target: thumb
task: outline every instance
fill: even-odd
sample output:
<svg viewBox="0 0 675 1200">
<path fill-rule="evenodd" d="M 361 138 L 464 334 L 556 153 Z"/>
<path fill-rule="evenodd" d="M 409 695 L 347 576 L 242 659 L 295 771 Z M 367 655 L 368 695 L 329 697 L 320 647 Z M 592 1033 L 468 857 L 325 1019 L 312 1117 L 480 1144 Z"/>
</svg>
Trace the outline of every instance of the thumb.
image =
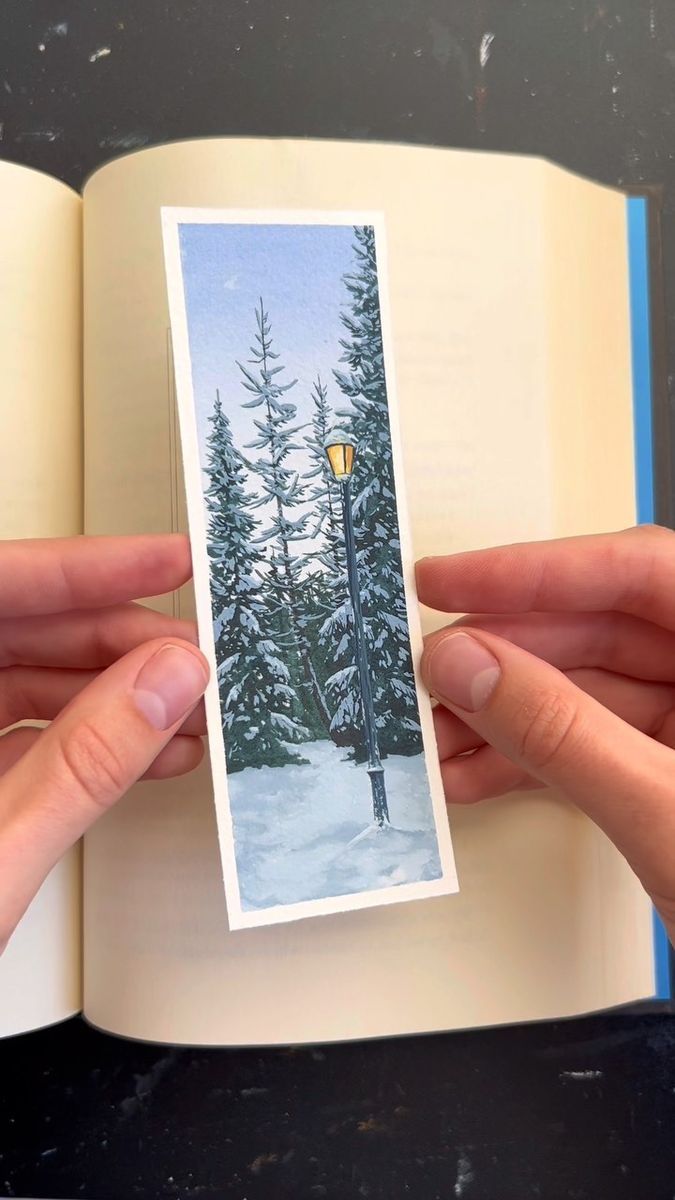
<svg viewBox="0 0 675 1200">
<path fill-rule="evenodd" d="M 0 782 L 0 950 L 50 869 L 97 817 L 119 799 L 146 770 L 183 723 L 204 692 L 209 674 L 205 658 L 188 642 L 163 639 L 141 645 L 102 673 L 63 710 L 24 756 L 9 769 Z"/>
<path fill-rule="evenodd" d="M 430 692 L 486 741 L 529 774 L 561 790 L 602 827 L 626 857 L 665 914 L 675 915 L 675 753 L 633 728 L 574 685 L 563 673 L 504 639 L 482 631 L 448 629 L 428 639 L 421 669 Z"/>
</svg>

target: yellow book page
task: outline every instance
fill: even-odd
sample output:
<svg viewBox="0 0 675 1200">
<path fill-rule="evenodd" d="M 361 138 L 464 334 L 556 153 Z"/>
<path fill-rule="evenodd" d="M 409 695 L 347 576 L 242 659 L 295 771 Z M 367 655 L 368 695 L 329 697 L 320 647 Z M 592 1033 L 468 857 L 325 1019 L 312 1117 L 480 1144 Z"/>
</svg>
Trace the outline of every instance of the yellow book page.
<svg viewBox="0 0 675 1200">
<path fill-rule="evenodd" d="M 178 144 L 133 155 L 97 172 L 85 190 L 86 529 L 93 533 L 156 531 L 185 526 L 175 428 L 160 220 L 160 206 L 382 211 L 386 222 L 393 335 L 406 481 L 415 555 L 626 525 L 634 518 L 624 199 L 536 160 L 376 145 L 232 140 Z M 565 1015 L 631 1000 L 653 990 L 649 907 L 626 865 L 588 821 L 553 795 L 526 794 L 471 809 L 450 810 L 461 892 L 457 896 L 303 921 L 290 925 L 228 933 L 208 769 L 175 783 L 142 785 L 87 835 L 85 847 L 85 1012 L 92 1022 L 123 1034 L 156 1040 L 232 1044 L 368 1037 Z M 616 422 L 613 457 L 602 455 L 579 492 L 578 458 L 610 420 Z M 580 333 L 602 298 L 608 353 Z M 571 391 L 590 399 L 579 403 L 568 426 L 566 397 Z M 190 612 L 188 592 L 167 602 L 177 611 Z M 556 266 L 563 227 L 568 265 Z"/>
<path fill-rule="evenodd" d="M 1 538 L 5 539 L 73 535 L 82 533 L 81 285 L 81 199 L 60 182 L 22 167 L 0 162 L 0 274 L 0 379 L 2 383 L 0 461 L 2 492 Z M 80 847 L 68 854 L 52 872 L 20 924 L 0 961 L 0 1037 L 62 1020 L 81 1008 L 81 944 Z"/>
</svg>

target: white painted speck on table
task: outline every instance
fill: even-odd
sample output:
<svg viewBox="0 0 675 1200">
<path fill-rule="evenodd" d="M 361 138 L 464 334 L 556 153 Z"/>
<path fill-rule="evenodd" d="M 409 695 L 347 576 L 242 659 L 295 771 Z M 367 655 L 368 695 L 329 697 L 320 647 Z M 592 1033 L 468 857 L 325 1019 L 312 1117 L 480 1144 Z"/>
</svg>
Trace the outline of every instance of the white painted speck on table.
<svg viewBox="0 0 675 1200">
<path fill-rule="evenodd" d="M 469 1186 L 474 1180 L 474 1171 L 470 1160 L 466 1152 L 460 1152 L 457 1167 L 456 1179 L 453 1190 L 455 1197 L 461 1197 L 465 1196 Z"/>
<path fill-rule="evenodd" d="M 560 1072 L 559 1079 L 568 1079 L 574 1081 L 583 1081 L 596 1080 L 603 1077 L 603 1071 L 598 1069 L 588 1069 L 584 1070 L 572 1070 Z"/>
<path fill-rule="evenodd" d="M 479 48 L 479 63 L 482 70 L 486 67 L 491 55 L 491 50 L 495 35 L 491 32 L 487 31 L 482 36 Z"/>
</svg>

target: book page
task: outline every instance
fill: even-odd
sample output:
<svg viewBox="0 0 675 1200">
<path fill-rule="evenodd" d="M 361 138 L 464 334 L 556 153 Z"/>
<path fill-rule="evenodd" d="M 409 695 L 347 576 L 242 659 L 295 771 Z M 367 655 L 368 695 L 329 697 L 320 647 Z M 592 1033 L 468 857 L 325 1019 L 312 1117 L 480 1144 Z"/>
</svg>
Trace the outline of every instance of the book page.
<svg viewBox="0 0 675 1200">
<path fill-rule="evenodd" d="M 375 211 L 383 213 L 388 243 L 390 302 L 405 474 L 415 556 L 631 524 L 634 518 L 624 199 L 535 160 L 373 145 L 253 141 L 203 141 L 143 152 L 112 164 L 94 176 L 85 190 L 86 527 L 91 533 L 162 531 L 183 523 L 160 223 L 161 206 Z M 303 920 L 292 925 L 228 932 L 208 767 L 182 781 L 141 785 L 87 836 L 85 848 L 85 1013 L 95 1024 L 132 1036 L 165 1041 L 237 1044 L 354 1038 L 560 1016 L 634 999 L 653 990 L 649 905 L 625 864 L 587 820 L 552 794 L 526 794 L 450 813 L 461 894 L 402 905 Z M 599 455 L 587 479 L 577 479 L 580 449 L 613 421 L 616 455 Z M 566 397 L 581 388 L 595 407 L 591 419 L 580 405 L 577 423 L 565 425 Z M 601 299 L 607 356 L 584 333 Z M 190 613 L 189 591 L 163 602 L 175 612 Z M 552 277 L 563 233 L 567 268 L 559 280 Z M 426 614 L 427 629 L 443 620 Z M 564 425 L 564 450 L 555 441 Z"/>
<path fill-rule="evenodd" d="M 1 291 L 0 296 L 0 381 L 2 392 L 2 440 L 0 446 L 0 478 L 2 482 L 1 537 L 5 539 L 73 535 L 82 533 L 81 324 L 81 201 L 77 195 L 60 182 L 23 167 L 0 162 Z M 52 871 L 0 958 L 0 1037 L 62 1020 L 80 1009 L 80 855 L 78 846 Z"/>
</svg>

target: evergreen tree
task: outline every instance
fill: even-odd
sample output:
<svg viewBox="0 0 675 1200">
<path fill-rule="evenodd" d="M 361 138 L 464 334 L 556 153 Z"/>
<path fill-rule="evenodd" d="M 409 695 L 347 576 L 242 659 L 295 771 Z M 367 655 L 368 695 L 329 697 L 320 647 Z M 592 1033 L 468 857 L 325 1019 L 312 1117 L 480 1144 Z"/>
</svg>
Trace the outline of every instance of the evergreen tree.
<svg viewBox="0 0 675 1200">
<path fill-rule="evenodd" d="M 270 513 L 268 526 L 259 534 L 258 540 L 269 549 L 274 565 L 274 575 L 270 583 L 274 590 L 274 606 L 278 619 L 287 619 L 290 646 L 295 652 L 302 672 L 305 719 L 312 733 L 327 735 L 330 725 L 330 714 L 312 659 L 303 616 L 303 582 L 301 576 L 302 559 L 291 548 L 306 535 L 307 514 L 303 512 L 294 518 L 290 514 L 305 503 L 305 491 L 298 472 L 289 465 L 289 456 L 302 447 L 295 439 L 301 427 L 293 424 L 297 414 L 296 406 L 285 398 L 298 381 L 282 383 L 278 377 L 284 369 L 278 362 L 279 354 L 273 350 L 270 321 L 261 297 L 256 313 L 257 330 L 248 365 L 237 363 L 243 375 L 243 385 L 252 397 L 242 406 L 248 409 L 261 409 L 261 418 L 253 420 L 258 434 L 246 448 L 262 451 L 261 455 L 252 466 L 260 481 L 259 495 L 252 505 Z"/>
<path fill-rule="evenodd" d="M 339 413 L 342 425 L 347 423 L 357 446 L 352 488 L 357 558 L 380 749 L 382 753 L 415 754 L 422 750 L 404 594 L 382 340 L 374 230 L 368 227 L 355 227 L 354 270 L 343 279 L 349 293 L 349 309 L 341 317 L 347 336 L 341 340 L 345 369 L 334 372 L 338 385 L 352 405 Z M 347 602 L 324 623 L 322 637 L 337 641 L 339 669 L 328 680 L 328 689 L 337 706 L 332 726 L 345 737 L 358 735 L 362 742 L 362 721 L 357 676 L 349 643 L 349 607 Z"/>
<path fill-rule="evenodd" d="M 313 386 L 312 397 L 314 408 L 312 420 L 312 432 L 305 439 L 312 467 L 304 474 L 304 479 L 313 481 L 306 497 L 313 505 L 311 537 L 320 540 L 320 547 L 316 554 L 318 561 L 330 571 L 344 574 L 344 537 L 342 529 L 341 506 L 339 487 L 330 469 L 325 452 L 325 441 L 333 423 L 327 388 L 318 375 Z"/>
<path fill-rule="evenodd" d="M 304 761 L 288 751 L 284 743 L 305 740 L 307 731 L 298 719 L 299 702 L 291 685 L 290 674 L 277 645 L 264 628 L 265 609 L 256 575 L 254 536 L 258 524 L 251 512 L 251 503 L 245 492 L 245 467 L 233 443 L 230 427 L 217 391 L 208 440 L 207 465 L 208 549 L 211 566 L 212 610 L 223 730 L 229 772 L 253 765 L 276 765 Z"/>
</svg>

